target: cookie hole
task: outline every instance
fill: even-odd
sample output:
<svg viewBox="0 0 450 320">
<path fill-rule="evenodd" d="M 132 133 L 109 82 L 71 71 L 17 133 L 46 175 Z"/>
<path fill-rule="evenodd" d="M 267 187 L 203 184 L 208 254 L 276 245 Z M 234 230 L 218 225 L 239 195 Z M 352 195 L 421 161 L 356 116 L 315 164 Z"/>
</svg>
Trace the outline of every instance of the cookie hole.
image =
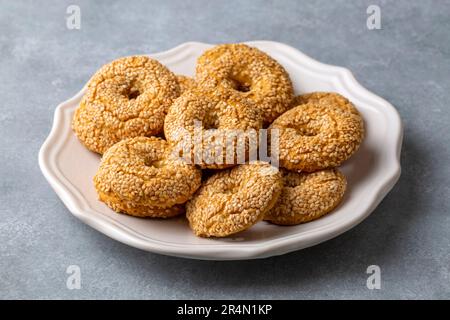
<svg viewBox="0 0 450 320">
<path fill-rule="evenodd" d="M 216 127 L 215 123 L 210 122 L 206 122 L 205 124 L 204 122 L 203 129 L 206 130 L 212 130 L 217 129 L 217 125 Z"/>
<path fill-rule="evenodd" d="M 139 90 L 137 89 L 130 89 L 127 93 L 126 95 L 129 100 L 134 100 L 138 98 L 141 94 Z"/>
<path fill-rule="evenodd" d="M 286 128 L 289 128 L 293 129 L 297 131 L 299 135 L 304 136 L 315 136 L 319 134 L 320 130 L 319 128 L 315 128 L 309 127 L 302 125 L 287 125 Z"/>
<path fill-rule="evenodd" d="M 243 93 L 248 92 L 251 90 L 251 84 L 249 81 L 245 81 L 241 79 L 231 78 L 233 88 L 238 91 Z"/>
<path fill-rule="evenodd" d="M 237 91 L 242 92 L 249 92 L 250 90 L 250 86 L 245 84 L 239 83 L 236 88 Z"/>
<path fill-rule="evenodd" d="M 297 131 L 300 131 L 300 134 L 304 136 L 314 136 L 318 135 L 318 132 L 314 131 L 310 129 L 303 128 Z"/>
<path fill-rule="evenodd" d="M 202 125 L 204 130 L 211 130 L 218 129 L 219 125 L 219 120 L 217 114 L 215 113 L 210 112 L 204 117 Z"/>
<path fill-rule="evenodd" d="M 162 160 L 153 160 L 149 158 L 144 158 L 144 165 L 148 167 L 158 168 L 162 168 L 164 165 L 164 161 Z"/>
</svg>

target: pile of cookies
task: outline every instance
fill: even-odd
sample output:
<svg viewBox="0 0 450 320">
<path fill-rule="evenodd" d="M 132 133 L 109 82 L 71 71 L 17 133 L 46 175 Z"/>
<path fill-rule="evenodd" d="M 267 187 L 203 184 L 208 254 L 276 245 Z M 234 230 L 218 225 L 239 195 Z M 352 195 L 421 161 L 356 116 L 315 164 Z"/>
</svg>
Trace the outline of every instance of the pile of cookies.
<svg viewBox="0 0 450 320">
<path fill-rule="evenodd" d="M 295 97 L 293 88 L 289 75 L 279 63 L 264 52 L 244 44 L 225 44 L 208 49 L 198 58 L 195 79 L 174 74 L 159 62 L 146 56 L 136 56 L 121 58 L 106 65 L 96 72 L 87 85 L 87 90 L 74 114 L 72 127 L 79 140 L 90 150 L 102 155 L 100 166 L 94 178 L 94 183 L 100 200 L 116 211 L 139 217 L 164 218 L 185 214 L 194 233 L 203 237 L 224 237 L 247 229 L 263 219 L 278 225 L 293 225 L 314 220 L 332 211 L 342 200 L 346 187 L 346 179 L 337 168 L 359 148 L 364 136 L 363 118 L 351 102 L 337 93 L 316 92 Z M 250 155 L 255 142 L 246 133 L 259 133 L 266 130 L 278 143 L 269 147 L 271 157 L 275 155 L 280 168 L 265 160 L 255 160 Z M 256 149 L 261 147 L 258 139 Z"/>
</svg>

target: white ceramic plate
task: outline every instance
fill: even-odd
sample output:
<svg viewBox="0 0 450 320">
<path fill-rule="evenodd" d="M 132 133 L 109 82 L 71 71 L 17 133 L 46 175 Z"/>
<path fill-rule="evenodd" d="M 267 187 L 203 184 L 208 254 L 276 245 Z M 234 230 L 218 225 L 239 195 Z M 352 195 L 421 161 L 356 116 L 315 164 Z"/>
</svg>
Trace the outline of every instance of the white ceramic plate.
<svg viewBox="0 0 450 320">
<path fill-rule="evenodd" d="M 297 93 L 316 91 L 335 91 L 349 98 L 361 112 L 365 121 L 366 137 L 360 149 L 342 168 L 348 180 L 348 189 L 341 205 L 329 215 L 315 221 L 297 226 L 283 227 L 261 222 L 252 228 L 233 237 L 218 239 L 204 239 L 195 237 L 184 218 L 165 220 L 141 219 L 115 213 L 97 199 L 92 181 L 101 157 L 85 149 L 74 135 L 70 126 L 73 113 L 84 92 L 84 88 L 73 97 L 56 107 L 52 131 L 40 149 L 39 162 L 43 174 L 69 210 L 82 221 L 112 238 L 137 248 L 162 254 L 201 259 L 225 260 L 261 258 L 282 254 L 314 245 L 332 238 L 355 226 L 369 215 L 398 180 L 400 173 L 399 159 L 402 139 L 402 127 L 399 115 L 391 104 L 362 87 L 347 69 L 321 63 L 284 44 L 266 41 L 248 42 L 248 44 L 259 48 L 278 60 L 289 72 Z M 176 73 L 193 76 L 196 59 L 210 44 L 188 42 L 168 51 L 151 55 Z"/>
</svg>

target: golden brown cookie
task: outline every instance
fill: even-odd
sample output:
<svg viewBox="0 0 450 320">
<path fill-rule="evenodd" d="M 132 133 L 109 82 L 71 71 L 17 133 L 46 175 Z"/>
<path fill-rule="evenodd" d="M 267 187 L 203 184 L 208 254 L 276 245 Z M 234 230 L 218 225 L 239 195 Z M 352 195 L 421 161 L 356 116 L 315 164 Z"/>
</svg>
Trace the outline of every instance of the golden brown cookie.
<svg viewBox="0 0 450 320">
<path fill-rule="evenodd" d="M 338 166 L 352 155 L 359 148 L 364 136 L 364 126 L 362 118 L 354 106 L 350 103 L 342 103 L 334 99 L 327 99 L 319 102 L 314 101 L 299 105 L 289 110 L 279 117 L 271 124 L 270 129 L 278 129 L 279 139 L 279 160 L 281 166 L 290 170 L 297 170 L 310 172 L 322 169 Z"/>
<path fill-rule="evenodd" d="M 169 107 L 175 98 L 179 96 L 179 86 L 175 75 L 157 61 L 145 56 L 132 56 L 118 59 L 104 66 L 94 74 L 87 86 L 87 90 L 75 112 L 72 124 L 74 132 L 85 146 L 92 151 L 102 154 L 115 143 L 123 139 L 139 136 L 148 136 L 160 134 L 163 129 L 164 118 Z"/>
<path fill-rule="evenodd" d="M 308 222 L 317 219 L 330 212 L 341 202 L 346 189 L 346 180 L 343 174 L 336 169 L 330 169 L 318 171 L 311 173 L 300 173 L 289 171 L 282 169 L 283 183 L 283 188 L 280 196 L 274 207 L 265 215 L 264 219 L 275 224 L 284 225 L 293 225 Z"/>
<path fill-rule="evenodd" d="M 293 87 L 289 76 L 283 67 L 275 60 L 265 53 L 256 48 L 248 46 L 244 44 L 222 44 L 214 47 L 208 50 L 199 57 L 196 69 L 196 80 L 200 86 L 222 90 L 231 90 L 240 95 L 250 99 L 254 102 L 256 107 L 262 110 L 265 123 L 270 123 L 277 117 L 288 109 L 293 99 Z"/>
<path fill-rule="evenodd" d="M 94 184 L 100 199 L 114 210 L 132 215 L 144 217 L 169 217 L 183 212 L 181 204 L 185 203 L 201 184 L 201 172 L 192 165 L 187 164 L 172 153 L 170 145 L 164 140 L 154 137 L 137 137 L 123 140 L 116 144 L 106 151 L 102 158 L 100 166 L 94 178 Z"/>
<path fill-rule="evenodd" d="M 167 141 L 183 150 L 183 155 L 193 163 L 199 165 L 202 169 L 209 168 L 225 168 L 240 163 L 238 157 L 242 154 L 244 162 L 247 157 L 249 139 L 247 135 L 251 129 L 255 134 L 262 126 L 262 117 L 258 110 L 253 107 L 253 103 L 247 99 L 232 93 L 227 95 L 214 91 L 188 91 L 178 98 L 170 108 L 165 120 L 164 133 Z"/>
<path fill-rule="evenodd" d="M 192 229 L 197 236 L 208 237 L 224 237 L 247 229 L 262 219 L 267 212 L 271 209 L 277 200 L 282 188 L 281 176 L 278 170 L 266 163 L 260 162 L 251 162 L 253 163 L 238 166 L 234 168 L 217 173 L 207 179 L 195 195 L 186 205 L 186 214 Z"/>
</svg>

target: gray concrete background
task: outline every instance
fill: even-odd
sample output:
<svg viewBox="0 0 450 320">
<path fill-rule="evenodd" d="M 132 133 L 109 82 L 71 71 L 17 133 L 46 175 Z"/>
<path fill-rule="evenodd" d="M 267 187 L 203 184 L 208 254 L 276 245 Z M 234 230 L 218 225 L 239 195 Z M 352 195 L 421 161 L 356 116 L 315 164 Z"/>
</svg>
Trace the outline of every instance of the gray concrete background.
<svg viewBox="0 0 450 320">
<path fill-rule="evenodd" d="M 8 1 L 0 0 L 0 15 L 0 298 L 271 298 L 301 299 L 306 298 L 401 298 L 450 298 L 450 192 L 449 145 L 450 71 L 450 1 L 444 1 L 236 1 L 76 1 Z M 100 65 L 119 56 L 162 51 L 191 40 L 210 42 L 235 42 L 258 39 L 284 42 L 323 62 L 348 67 L 365 87 L 388 100 L 398 108 L 406 127 L 402 156 L 403 174 L 398 184 L 368 219 L 354 229 L 335 239 L 312 248 L 278 257 L 258 261 L 218 262 L 194 261 L 152 254 L 132 248 L 110 239 L 73 218 L 40 173 L 37 160 L 38 150 L 49 132 L 56 105 L 76 93 Z M 366 28 L 366 9 L 369 4 L 379 4 L 382 15 L 382 30 L 370 31 Z M 382 289 L 370 291 L 366 287 L 366 267 L 372 264 L 380 265 L 382 272 Z M 66 267 L 73 264 L 80 265 L 82 274 L 82 290 L 66 289 Z M 70 3 L 81 7 L 81 30 L 67 30 L 65 10 Z"/>
</svg>

